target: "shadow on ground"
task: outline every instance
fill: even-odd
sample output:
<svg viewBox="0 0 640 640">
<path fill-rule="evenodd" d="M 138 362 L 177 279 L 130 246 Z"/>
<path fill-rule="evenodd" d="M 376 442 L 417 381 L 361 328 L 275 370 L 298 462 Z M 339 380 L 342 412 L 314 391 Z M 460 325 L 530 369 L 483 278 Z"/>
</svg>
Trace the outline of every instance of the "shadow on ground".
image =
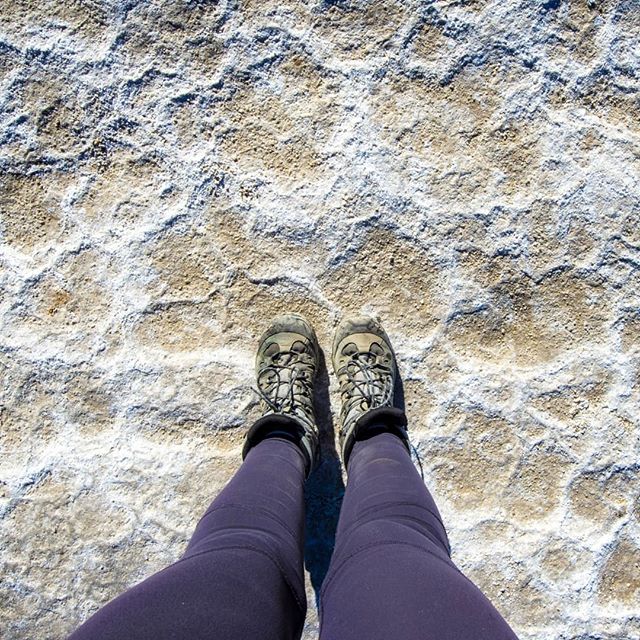
<svg viewBox="0 0 640 640">
<path fill-rule="evenodd" d="M 335 544 L 336 531 L 345 490 L 342 473 L 342 464 L 335 446 L 335 433 L 331 413 L 329 393 L 329 378 L 323 351 L 319 355 L 319 365 L 315 388 L 315 396 L 314 407 L 320 435 L 321 463 L 309 477 L 305 486 L 306 527 L 304 556 L 305 566 L 309 572 L 316 599 L 316 605 L 319 604 L 320 589 L 328 571 Z M 404 391 L 401 377 L 397 375 L 394 391 L 394 405 L 404 410 Z"/>
<path fill-rule="evenodd" d="M 315 409 L 320 435 L 321 463 L 309 477 L 305 486 L 306 530 L 304 555 L 305 565 L 308 571 L 318 604 L 321 585 L 327 573 L 335 544 L 335 535 L 345 489 L 343 481 L 341 463 L 335 447 L 334 431 L 329 396 L 329 378 L 323 353 L 320 352 L 318 373 L 315 386 Z"/>
</svg>

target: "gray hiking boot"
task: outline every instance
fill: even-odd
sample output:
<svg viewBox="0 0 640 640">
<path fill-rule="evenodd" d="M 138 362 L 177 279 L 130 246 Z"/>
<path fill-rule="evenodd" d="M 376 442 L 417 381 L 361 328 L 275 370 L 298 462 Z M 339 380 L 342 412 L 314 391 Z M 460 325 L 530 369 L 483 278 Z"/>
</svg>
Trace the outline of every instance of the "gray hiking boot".
<svg viewBox="0 0 640 640">
<path fill-rule="evenodd" d="M 397 372 L 395 357 L 388 337 L 381 325 L 375 319 L 368 317 L 357 317 L 344 320 L 336 330 L 333 344 L 332 355 L 333 366 L 338 378 L 342 403 L 340 419 L 340 442 L 343 460 L 346 468 L 355 441 L 370 427 L 380 427 L 399 436 L 409 450 L 406 418 L 403 411 L 393 407 L 395 381 Z"/>
<path fill-rule="evenodd" d="M 256 360 L 257 389 L 264 415 L 248 430 L 242 454 L 244 460 L 249 450 L 268 435 L 277 435 L 295 442 L 299 445 L 306 459 L 306 475 L 310 473 L 317 464 L 318 448 L 318 436 L 313 407 L 313 384 L 318 365 L 318 345 L 314 330 L 304 318 L 297 314 L 285 314 L 275 318 L 260 339 Z"/>
</svg>

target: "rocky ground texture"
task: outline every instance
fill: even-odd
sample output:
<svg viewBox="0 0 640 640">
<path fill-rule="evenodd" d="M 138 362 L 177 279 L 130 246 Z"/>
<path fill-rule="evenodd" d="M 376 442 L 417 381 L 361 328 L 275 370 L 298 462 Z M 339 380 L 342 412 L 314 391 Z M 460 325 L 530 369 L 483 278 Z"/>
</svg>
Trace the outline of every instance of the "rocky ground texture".
<svg viewBox="0 0 640 640">
<path fill-rule="evenodd" d="M 523 639 L 602 640 L 640 638 L 640 8 L 635 0 L 380 0 L 62 1 L 0 0 L 0 376 L 0 530 L 1 544 L 0 625 L 4 639 L 59 639 L 120 591 L 178 558 L 201 512 L 239 466 L 243 433 L 258 411 L 252 387 L 255 341 L 270 316 L 291 309 L 308 315 L 327 350 L 337 321 L 347 312 L 377 313 L 387 328 L 398 354 L 415 455 L 448 525 L 455 561 L 489 596 Z M 331 522 L 340 500 L 317 480 L 309 492 L 315 521 Z M 334 417 L 322 420 L 329 429 L 339 409 L 334 376 L 323 376 Z M 310 581 L 307 640 L 318 635 Z"/>
</svg>

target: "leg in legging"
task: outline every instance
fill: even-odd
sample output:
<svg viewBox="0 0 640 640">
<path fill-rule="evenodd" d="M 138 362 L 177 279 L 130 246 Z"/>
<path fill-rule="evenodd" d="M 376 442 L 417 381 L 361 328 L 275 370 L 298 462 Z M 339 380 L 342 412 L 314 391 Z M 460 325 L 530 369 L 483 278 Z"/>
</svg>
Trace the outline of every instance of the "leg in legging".
<svg viewBox="0 0 640 640">
<path fill-rule="evenodd" d="M 413 464 L 403 442 L 392 433 L 383 432 L 355 443 L 349 463 L 349 476 L 336 537 L 336 548 L 321 593 L 321 640 L 328 640 L 455 640 L 486 639 L 497 640 L 513 640 L 517 637 L 485 596 L 458 570 L 450 559 L 448 539 L 437 508 Z"/>
<path fill-rule="evenodd" d="M 214 640 L 297 640 L 300 636 L 306 611 L 303 571 L 304 481 L 304 459 L 297 445 L 281 438 L 267 438 L 251 449 L 240 469 L 211 505 L 199 523 L 184 555 L 180 560 L 129 590 L 102 608 L 73 634 L 69 640 L 163 640 L 167 639 Z"/>
</svg>

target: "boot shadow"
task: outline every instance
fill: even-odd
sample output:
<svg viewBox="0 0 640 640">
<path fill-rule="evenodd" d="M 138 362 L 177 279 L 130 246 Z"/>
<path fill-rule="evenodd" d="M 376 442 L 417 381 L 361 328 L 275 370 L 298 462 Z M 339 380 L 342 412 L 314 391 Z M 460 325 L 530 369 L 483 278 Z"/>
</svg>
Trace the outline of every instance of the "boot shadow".
<svg viewBox="0 0 640 640">
<path fill-rule="evenodd" d="M 342 464 L 335 446 L 335 433 L 331 413 L 329 393 L 329 377 L 323 352 L 320 350 L 318 372 L 315 387 L 314 407 L 319 431 L 321 462 L 307 480 L 305 486 L 305 535 L 304 558 L 305 566 L 309 572 L 318 607 L 321 587 L 329 568 L 335 545 L 335 537 L 345 490 L 342 474 Z M 394 388 L 394 406 L 405 411 L 405 399 L 403 383 L 399 371 L 396 377 Z M 414 454 L 417 458 L 422 476 L 422 463 L 414 448 Z"/>
<path fill-rule="evenodd" d="M 398 408 L 406 413 L 404 386 L 399 370 L 398 369 L 394 387 L 394 407 Z M 412 459 L 417 467 L 423 482 L 424 480 L 424 468 L 422 458 L 419 452 L 411 441 L 411 430 L 409 425 L 409 437 Z"/>
<path fill-rule="evenodd" d="M 318 606 L 321 586 L 328 571 L 335 544 L 335 536 L 345 489 L 342 477 L 342 465 L 335 447 L 333 422 L 331 416 L 329 393 L 329 378 L 324 355 L 320 350 L 318 373 L 316 379 L 314 405 L 319 433 L 321 462 L 307 480 L 305 487 L 305 505 L 306 509 L 305 522 L 306 530 L 304 552 L 304 562 L 309 573 L 316 600 Z"/>
</svg>

